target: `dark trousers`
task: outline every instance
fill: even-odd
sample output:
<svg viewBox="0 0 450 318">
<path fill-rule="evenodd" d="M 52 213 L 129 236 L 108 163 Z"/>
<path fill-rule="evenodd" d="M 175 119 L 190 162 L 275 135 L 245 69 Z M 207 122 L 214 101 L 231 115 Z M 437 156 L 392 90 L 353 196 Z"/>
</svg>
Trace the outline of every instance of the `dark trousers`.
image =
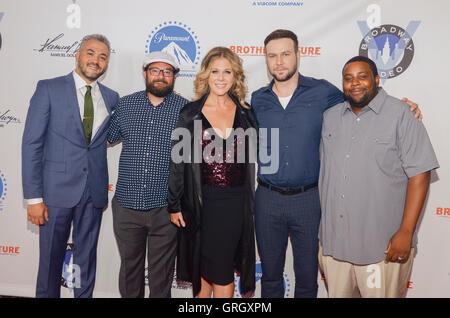
<svg viewBox="0 0 450 318">
<path fill-rule="evenodd" d="M 295 289 L 294 298 L 317 298 L 318 260 L 318 230 L 321 214 L 319 196 L 317 187 L 295 195 L 284 195 L 258 185 L 255 196 L 255 223 L 257 243 L 262 266 L 261 297 L 266 298 L 283 298 L 284 294 L 283 281 L 283 272 L 285 264 L 285 257 L 289 236 L 291 241 L 293 255 L 295 279 Z"/>
<path fill-rule="evenodd" d="M 67 243 L 70 233 L 72 222 L 73 224 L 72 236 L 73 246 L 73 266 L 77 268 L 74 271 L 74 296 L 77 298 L 92 297 L 95 281 L 97 250 L 97 245 L 102 215 L 102 209 L 95 208 L 89 195 L 88 187 L 87 186 L 79 203 L 74 208 L 64 208 L 48 206 L 49 220 L 45 225 L 39 227 L 39 241 L 40 253 L 36 292 L 36 297 L 41 298 L 60 298 L 60 292 L 64 259 L 66 253 Z"/>
<path fill-rule="evenodd" d="M 142 211 L 125 208 L 121 206 L 115 197 L 112 199 L 113 222 L 114 232 L 118 246 L 121 262 L 119 277 L 119 290 L 122 297 L 131 298 L 142 298 L 145 294 L 145 259 L 147 251 L 148 273 L 148 281 L 150 292 L 149 296 L 152 298 L 167 298 L 171 297 L 171 291 L 175 261 L 177 240 L 176 236 L 177 230 L 176 226 L 170 222 L 170 215 L 167 210 L 167 207 L 156 208 L 148 211 Z"/>
</svg>

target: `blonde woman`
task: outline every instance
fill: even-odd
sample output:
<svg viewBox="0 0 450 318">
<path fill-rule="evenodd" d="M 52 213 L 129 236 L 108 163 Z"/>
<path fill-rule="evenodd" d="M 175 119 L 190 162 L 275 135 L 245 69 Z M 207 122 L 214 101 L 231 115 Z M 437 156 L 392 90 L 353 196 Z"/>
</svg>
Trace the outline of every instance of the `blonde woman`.
<svg viewBox="0 0 450 318">
<path fill-rule="evenodd" d="M 176 163 L 172 160 L 169 181 L 169 210 L 172 222 L 180 228 L 179 233 L 177 267 L 177 279 L 193 282 L 193 295 L 201 298 L 208 297 L 232 298 L 234 291 L 234 271 L 240 274 L 240 291 L 244 295 L 253 293 L 255 285 L 255 252 L 253 210 L 255 166 L 249 159 L 249 142 L 233 133 L 232 129 L 241 128 L 245 130 L 256 128 L 256 122 L 249 106 L 245 102 L 246 89 L 244 72 L 240 58 L 226 47 L 215 47 L 205 56 L 195 82 L 196 99 L 184 107 L 180 114 L 177 126 L 188 129 L 191 134 L 191 150 L 195 149 L 195 143 L 201 143 L 202 155 L 201 163 L 189 162 Z M 194 136 L 194 121 L 201 124 L 201 139 Z M 246 147 L 238 148 L 243 143 Z"/>
</svg>

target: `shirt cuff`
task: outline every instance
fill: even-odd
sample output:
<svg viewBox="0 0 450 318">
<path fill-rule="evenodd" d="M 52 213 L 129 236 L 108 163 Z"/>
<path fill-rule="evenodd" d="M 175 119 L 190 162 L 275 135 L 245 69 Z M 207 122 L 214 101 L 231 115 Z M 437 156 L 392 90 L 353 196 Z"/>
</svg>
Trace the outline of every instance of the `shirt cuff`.
<svg viewBox="0 0 450 318">
<path fill-rule="evenodd" d="M 43 198 L 34 198 L 32 199 L 27 199 L 24 201 L 28 204 L 26 205 L 31 205 L 41 203 L 43 202 Z"/>
</svg>

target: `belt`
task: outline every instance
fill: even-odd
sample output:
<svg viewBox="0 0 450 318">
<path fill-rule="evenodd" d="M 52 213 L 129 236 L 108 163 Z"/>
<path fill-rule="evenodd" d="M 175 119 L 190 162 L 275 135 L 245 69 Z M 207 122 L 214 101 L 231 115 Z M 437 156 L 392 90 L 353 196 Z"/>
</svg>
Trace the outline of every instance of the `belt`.
<svg viewBox="0 0 450 318">
<path fill-rule="evenodd" d="M 304 192 L 315 187 L 317 187 L 318 183 L 317 182 L 307 185 L 296 188 L 282 188 L 271 185 L 257 178 L 257 182 L 262 186 L 274 191 L 278 192 L 284 195 L 292 195 Z"/>
</svg>

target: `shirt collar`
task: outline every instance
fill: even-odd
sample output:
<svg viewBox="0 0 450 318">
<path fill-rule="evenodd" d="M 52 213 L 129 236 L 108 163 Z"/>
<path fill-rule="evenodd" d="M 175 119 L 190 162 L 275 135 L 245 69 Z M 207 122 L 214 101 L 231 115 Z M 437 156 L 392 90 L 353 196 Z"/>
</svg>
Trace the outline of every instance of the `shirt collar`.
<svg viewBox="0 0 450 318">
<path fill-rule="evenodd" d="M 72 73 L 74 78 L 75 84 L 76 89 L 78 90 L 85 87 L 85 86 L 89 85 L 93 88 L 91 89 L 94 90 L 98 87 L 98 81 L 96 80 L 93 82 L 89 84 L 87 84 L 83 78 L 74 70 Z"/>
<path fill-rule="evenodd" d="M 299 73 L 299 77 L 298 82 L 297 89 L 300 89 L 300 87 L 309 87 L 313 85 L 310 77 L 306 77 Z M 269 85 L 265 86 L 264 91 L 272 91 L 273 85 L 274 85 L 274 81 L 273 78 Z"/>
<path fill-rule="evenodd" d="M 368 108 L 370 109 L 377 114 L 379 114 L 381 110 L 384 103 L 385 97 L 386 99 L 387 94 L 383 88 L 379 87 L 378 88 L 378 92 L 376 96 L 371 100 L 369 104 L 364 107 L 364 108 Z M 349 102 L 345 101 L 342 108 L 342 116 L 347 110 L 352 111 L 353 111 Z"/>
</svg>

